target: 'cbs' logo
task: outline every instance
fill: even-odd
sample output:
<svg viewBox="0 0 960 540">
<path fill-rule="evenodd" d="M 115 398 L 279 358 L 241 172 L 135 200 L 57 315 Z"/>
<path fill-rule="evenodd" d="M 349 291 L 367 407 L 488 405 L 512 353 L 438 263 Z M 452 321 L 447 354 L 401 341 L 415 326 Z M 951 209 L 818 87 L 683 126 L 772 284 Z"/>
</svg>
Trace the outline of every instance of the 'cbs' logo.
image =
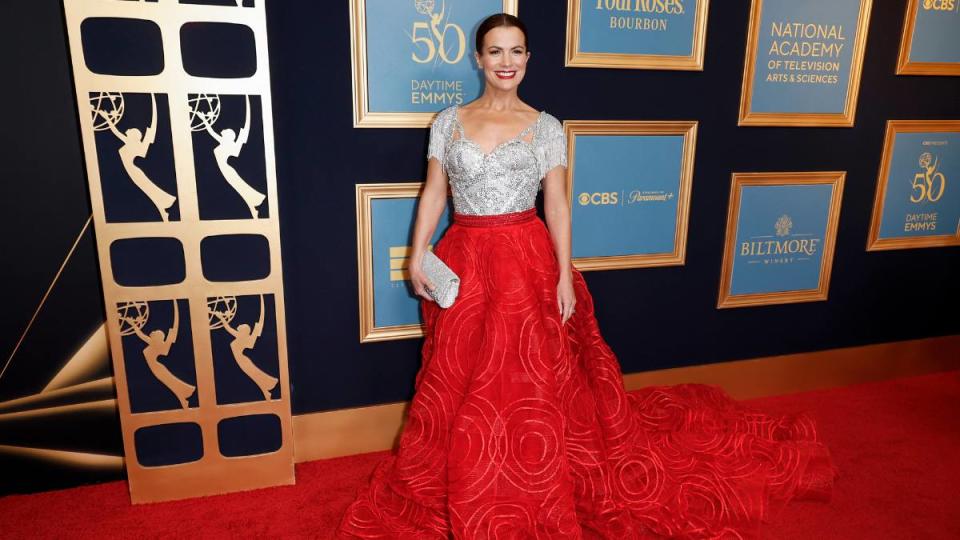
<svg viewBox="0 0 960 540">
<path fill-rule="evenodd" d="M 923 4 L 924 10 L 953 11 L 956 7 L 956 0 L 924 0 Z"/>
<path fill-rule="evenodd" d="M 579 195 L 578 199 L 580 204 L 584 206 L 589 205 L 614 205 L 618 204 L 618 192 L 602 192 L 588 193 L 584 192 Z"/>
</svg>

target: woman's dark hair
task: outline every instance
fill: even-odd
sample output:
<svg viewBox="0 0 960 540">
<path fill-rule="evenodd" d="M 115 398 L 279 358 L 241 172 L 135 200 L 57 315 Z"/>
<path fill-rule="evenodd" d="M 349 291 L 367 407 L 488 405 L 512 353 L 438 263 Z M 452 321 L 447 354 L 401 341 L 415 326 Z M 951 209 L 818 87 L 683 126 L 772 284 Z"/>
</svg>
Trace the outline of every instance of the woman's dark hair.
<svg viewBox="0 0 960 540">
<path fill-rule="evenodd" d="M 499 13 L 490 16 L 483 20 L 479 26 L 476 33 L 476 51 L 482 55 L 483 53 L 482 49 L 484 36 L 492 29 L 498 27 L 516 27 L 520 29 L 524 37 L 524 47 L 529 50 L 527 31 L 525 24 L 520 19 L 513 15 L 505 13 Z"/>
</svg>

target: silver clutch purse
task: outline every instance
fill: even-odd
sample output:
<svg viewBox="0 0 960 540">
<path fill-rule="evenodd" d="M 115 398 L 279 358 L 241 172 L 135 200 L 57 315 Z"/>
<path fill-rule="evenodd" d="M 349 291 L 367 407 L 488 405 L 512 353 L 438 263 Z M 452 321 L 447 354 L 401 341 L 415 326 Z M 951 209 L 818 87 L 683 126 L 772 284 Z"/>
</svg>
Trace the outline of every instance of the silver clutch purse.
<svg viewBox="0 0 960 540">
<path fill-rule="evenodd" d="M 424 252 L 421 262 L 421 267 L 425 275 L 436 287 L 432 290 L 426 287 L 426 291 L 440 307 L 446 308 L 452 305 L 458 294 L 460 282 L 459 277 L 440 259 L 430 250 Z"/>
</svg>

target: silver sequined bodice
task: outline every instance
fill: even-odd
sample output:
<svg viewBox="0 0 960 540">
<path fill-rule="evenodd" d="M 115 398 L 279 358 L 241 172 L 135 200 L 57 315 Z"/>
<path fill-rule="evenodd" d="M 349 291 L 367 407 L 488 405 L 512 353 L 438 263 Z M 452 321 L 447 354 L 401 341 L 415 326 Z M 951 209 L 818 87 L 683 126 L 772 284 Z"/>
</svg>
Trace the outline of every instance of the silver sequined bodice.
<svg viewBox="0 0 960 540">
<path fill-rule="evenodd" d="M 475 215 L 493 215 L 526 210 L 534 206 L 537 193 L 547 172 L 557 165 L 566 166 L 566 144 L 561 123 L 549 113 L 541 112 L 536 121 L 515 137 L 496 146 L 489 154 L 485 154 L 479 145 L 465 136 L 457 114 L 457 104 L 439 111 L 431 127 L 427 159 L 437 157 L 446 172 L 451 186 L 454 209 L 457 213 Z M 534 136 L 528 142 L 531 130 Z"/>
</svg>

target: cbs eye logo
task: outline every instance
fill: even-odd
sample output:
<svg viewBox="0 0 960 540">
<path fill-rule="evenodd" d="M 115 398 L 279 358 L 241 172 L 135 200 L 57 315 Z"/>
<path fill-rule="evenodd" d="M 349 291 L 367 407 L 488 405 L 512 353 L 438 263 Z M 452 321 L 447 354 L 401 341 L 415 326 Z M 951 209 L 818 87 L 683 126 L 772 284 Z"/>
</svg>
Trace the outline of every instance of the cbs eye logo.
<svg viewBox="0 0 960 540">
<path fill-rule="evenodd" d="M 577 197 L 581 206 L 594 205 L 615 205 L 619 203 L 618 199 L 619 193 L 617 192 L 601 192 L 589 193 L 583 192 Z"/>
<path fill-rule="evenodd" d="M 925 10 L 947 11 L 951 11 L 955 10 L 956 6 L 956 0 L 923 0 L 923 6 Z"/>
</svg>

